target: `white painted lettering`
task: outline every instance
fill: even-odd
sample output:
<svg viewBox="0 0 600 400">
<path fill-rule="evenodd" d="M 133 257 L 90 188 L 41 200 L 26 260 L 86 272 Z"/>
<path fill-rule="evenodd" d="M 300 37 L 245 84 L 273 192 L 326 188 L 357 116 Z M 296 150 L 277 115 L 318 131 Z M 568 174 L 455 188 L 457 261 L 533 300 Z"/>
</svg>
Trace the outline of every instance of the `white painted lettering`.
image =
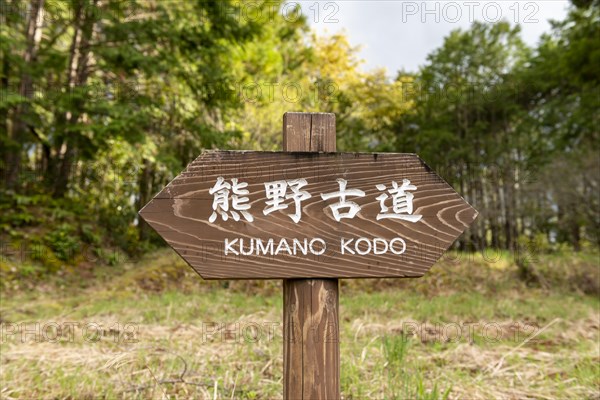
<svg viewBox="0 0 600 400">
<path fill-rule="evenodd" d="M 406 250 L 406 245 L 405 241 L 401 238 L 395 238 L 390 241 L 389 246 L 390 250 L 395 254 L 399 255 L 404 253 Z M 402 250 L 400 251 L 395 250 L 394 245 L 394 244 L 396 241 L 400 242 L 402 245 Z"/>
<path fill-rule="evenodd" d="M 350 239 L 346 241 L 343 237 L 341 240 L 341 246 L 342 254 L 346 254 L 346 252 L 350 253 L 351 254 L 355 254 L 355 252 L 349 247 L 346 246 L 350 245 L 354 240 L 355 239 Z"/>
<path fill-rule="evenodd" d="M 230 242 L 229 243 L 229 239 L 225 239 L 225 251 L 224 249 L 225 255 L 228 255 L 230 251 L 231 252 L 235 255 L 239 255 L 239 253 L 232 247 L 238 240 L 237 238 Z"/>
<path fill-rule="evenodd" d="M 309 244 L 309 248 L 312 254 L 316 255 L 320 255 L 324 253 L 326 250 L 326 243 L 323 239 L 319 238 L 315 238 L 311 240 Z M 313 247 L 313 244 L 316 242 L 320 243 L 322 247 L 320 251 L 315 251 Z"/>
<path fill-rule="evenodd" d="M 256 252 L 259 256 L 262 251 L 262 255 L 273 254 L 274 241 L 272 238 L 267 241 L 266 246 L 263 246 L 263 241 L 260 239 L 256 239 Z"/>
<path fill-rule="evenodd" d="M 298 247 L 303 255 L 307 255 L 308 249 L 308 240 L 305 238 L 302 243 L 301 241 L 297 239 L 293 239 L 293 254 L 296 256 L 297 252 Z"/>
<path fill-rule="evenodd" d="M 377 238 L 373 239 L 373 253 L 377 255 L 385 254 L 388 251 L 389 247 L 388 242 L 385 240 L 380 238 Z M 378 249 L 378 243 L 380 243 L 384 246 L 383 249 Z"/>
<path fill-rule="evenodd" d="M 275 251 L 275 255 L 278 255 L 281 250 L 282 250 L 284 245 L 285 245 L 285 248 L 289 255 L 292 255 L 292 252 L 288 243 L 286 239 L 282 238 L 280 241 L 280 242 Z"/>
<path fill-rule="evenodd" d="M 370 240 L 366 238 L 360 238 L 356 240 L 355 248 L 357 253 L 361 255 L 365 255 L 371 252 L 372 248 L 372 245 Z M 359 247 L 360 243 L 364 243 L 367 245 L 367 249 L 363 250 Z"/>
</svg>

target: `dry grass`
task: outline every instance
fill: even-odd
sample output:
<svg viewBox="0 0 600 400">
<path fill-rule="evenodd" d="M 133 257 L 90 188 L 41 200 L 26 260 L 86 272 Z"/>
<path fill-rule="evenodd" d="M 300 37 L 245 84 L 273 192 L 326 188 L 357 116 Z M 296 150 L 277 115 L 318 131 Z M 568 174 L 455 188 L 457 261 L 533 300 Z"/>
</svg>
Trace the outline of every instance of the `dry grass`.
<svg viewBox="0 0 600 400">
<path fill-rule="evenodd" d="M 43 291 L 3 293 L 0 311 L 2 334 L 0 345 L 0 399 L 61 398 L 81 399 L 104 398 L 184 399 L 282 398 L 282 360 L 281 301 L 278 283 L 233 282 L 229 285 L 201 282 L 169 253 L 160 253 L 141 264 L 118 272 L 117 276 L 88 284 L 89 288 L 60 290 L 58 286 L 45 286 Z M 342 388 L 345 399 L 384 398 L 518 399 L 600 398 L 599 299 L 583 293 L 525 287 L 514 280 L 515 270 L 510 263 L 501 268 L 492 268 L 475 260 L 470 263 L 437 265 L 430 278 L 405 282 L 391 281 L 345 281 L 341 290 Z M 37 338 L 13 333 L 9 330 L 22 323 L 62 326 L 78 322 L 72 340 L 66 331 L 53 343 L 51 330 Z M 101 328 L 98 336 L 85 341 L 83 327 L 90 322 Z M 260 324 L 262 337 L 255 341 L 251 324 Z M 472 335 L 462 328 L 460 338 L 455 327 L 472 327 Z M 273 323 L 273 336 L 268 338 L 267 323 Z M 223 324 L 216 327 L 202 322 Z M 493 327 L 486 333 L 481 327 Z"/>
</svg>

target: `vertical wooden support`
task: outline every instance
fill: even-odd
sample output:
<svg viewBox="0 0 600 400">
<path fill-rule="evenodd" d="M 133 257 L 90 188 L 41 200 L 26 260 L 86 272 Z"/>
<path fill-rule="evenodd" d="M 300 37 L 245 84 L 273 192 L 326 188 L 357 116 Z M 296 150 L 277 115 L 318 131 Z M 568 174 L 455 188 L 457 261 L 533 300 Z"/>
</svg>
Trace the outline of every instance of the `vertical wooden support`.
<svg viewBox="0 0 600 400">
<path fill-rule="evenodd" d="M 321 399 L 336 400 L 340 399 L 339 311 L 339 286 L 338 279 L 292 279 L 283 281 L 284 301 L 283 311 L 284 329 L 284 374 L 283 379 L 285 400 L 306 399 Z M 336 132 L 335 115 L 326 113 L 285 113 L 283 119 L 283 151 L 319 152 L 336 152 Z"/>
</svg>

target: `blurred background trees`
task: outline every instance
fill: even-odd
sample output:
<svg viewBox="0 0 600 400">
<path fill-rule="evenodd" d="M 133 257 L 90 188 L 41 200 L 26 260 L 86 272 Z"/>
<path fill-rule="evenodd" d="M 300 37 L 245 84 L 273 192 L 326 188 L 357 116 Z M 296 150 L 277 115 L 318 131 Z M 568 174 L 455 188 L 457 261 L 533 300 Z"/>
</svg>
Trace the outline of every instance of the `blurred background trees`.
<svg viewBox="0 0 600 400">
<path fill-rule="evenodd" d="M 392 80 L 384 70 L 363 71 L 358 54 L 344 35 L 314 36 L 304 18 L 285 18 L 273 1 L 253 2 L 251 7 L 233 1 L 73 0 L 1 0 L 0 43 L 2 55 L 0 70 L 0 149 L 2 185 L 0 192 L 0 226 L 3 243 L 31 241 L 58 255 L 64 253 L 55 239 L 61 235 L 81 238 L 72 245 L 74 253 L 89 245 L 100 260 L 106 259 L 102 247 L 118 248 L 138 255 L 157 239 L 136 217 L 136 211 L 205 148 L 273 150 L 280 148 L 281 117 L 285 111 L 335 112 L 338 119 L 338 151 L 389 151 L 418 153 L 482 213 L 477 222 L 456 244 L 463 250 L 479 250 L 488 247 L 516 250 L 521 242 L 531 240 L 548 249 L 565 246 L 576 250 L 600 244 L 598 130 L 600 43 L 600 12 L 595 2 L 575 1 L 566 21 L 555 21 L 552 32 L 542 38 L 537 48 L 529 48 L 521 41 L 519 28 L 503 22 L 493 25 L 474 23 L 470 29 L 453 31 L 419 71 L 398 71 Z"/>
</svg>

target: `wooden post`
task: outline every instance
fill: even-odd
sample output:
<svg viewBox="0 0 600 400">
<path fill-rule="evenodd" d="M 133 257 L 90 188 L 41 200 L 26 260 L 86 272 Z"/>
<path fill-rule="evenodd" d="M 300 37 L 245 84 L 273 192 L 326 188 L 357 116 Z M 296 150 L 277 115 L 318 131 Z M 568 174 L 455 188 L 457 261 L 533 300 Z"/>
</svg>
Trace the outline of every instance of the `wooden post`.
<svg viewBox="0 0 600 400">
<path fill-rule="evenodd" d="M 338 279 L 289 279 L 283 281 L 284 299 L 283 311 L 284 361 L 284 399 L 290 400 L 303 399 L 340 399 L 339 311 L 339 286 Z M 335 115 L 327 113 L 285 113 L 283 119 L 283 151 L 320 152 L 336 152 L 336 132 Z"/>
</svg>

